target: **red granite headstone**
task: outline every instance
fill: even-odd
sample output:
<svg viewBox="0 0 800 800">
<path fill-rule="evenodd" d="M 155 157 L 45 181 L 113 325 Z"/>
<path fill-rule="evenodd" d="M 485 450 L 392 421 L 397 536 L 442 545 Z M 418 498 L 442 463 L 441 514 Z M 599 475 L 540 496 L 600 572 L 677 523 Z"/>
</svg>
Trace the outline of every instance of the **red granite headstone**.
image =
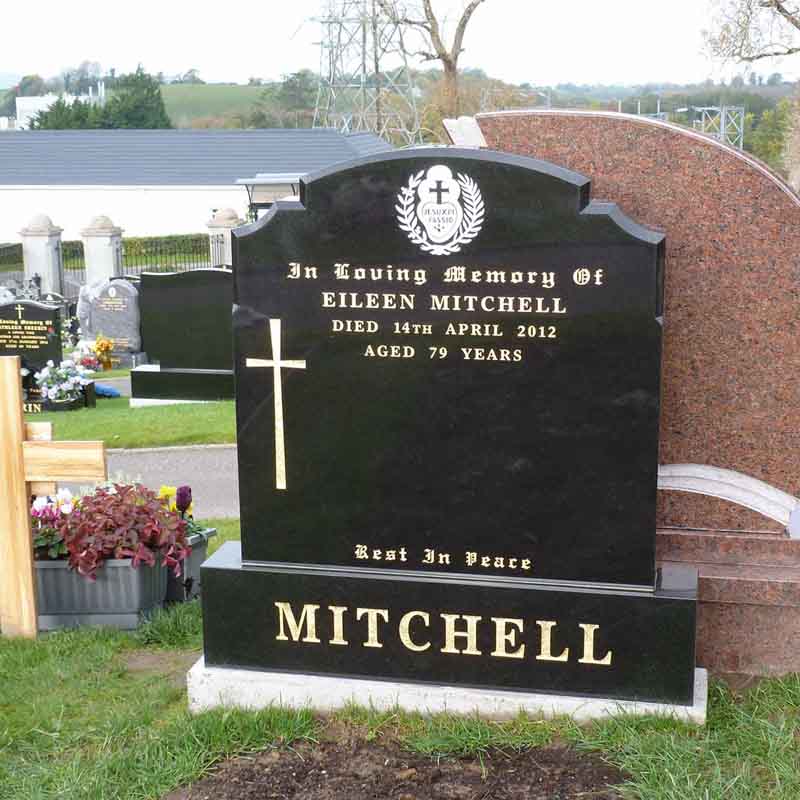
<svg viewBox="0 0 800 800">
<path fill-rule="evenodd" d="M 692 463 L 727 468 L 755 477 L 796 496 L 800 495 L 800 219 L 800 200 L 784 182 L 747 154 L 680 127 L 624 115 L 574 112 L 505 112 L 477 117 L 489 147 L 548 160 L 590 177 L 595 197 L 617 203 L 636 222 L 665 232 L 667 240 L 663 380 L 660 456 L 661 464 Z M 660 526 L 781 530 L 779 525 L 745 509 L 704 496 L 660 492 Z"/>
<path fill-rule="evenodd" d="M 645 118 L 601 112 L 545 111 L 487 113 L 476 118 L 489 147 L 535 157 L 569 168 L 591 178 L 594 197 L 615 202 L 634 220 L 667 235 L 660 464 L 698 464 L 726 468 L 758 479 L 797 497 L 800 491 L 800 198 L 778 177 L 755 158 L 691 130 Z M 707 496 L 663 491 L 659 493 L 659 553 L 662 560 L 694 563 L 700 567 L 697 663 L 720 672 L 768 675 L 794 671 L 800 661 L 800 541 L 790 539 L 781 524 L 739 506 Z"/>
</svg>

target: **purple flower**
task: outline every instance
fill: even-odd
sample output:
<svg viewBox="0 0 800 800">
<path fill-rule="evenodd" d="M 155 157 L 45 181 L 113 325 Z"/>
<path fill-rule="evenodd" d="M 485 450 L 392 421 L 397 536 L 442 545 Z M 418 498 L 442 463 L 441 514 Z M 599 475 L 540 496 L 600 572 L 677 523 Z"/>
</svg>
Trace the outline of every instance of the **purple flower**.
<svg viewBox="0 0 800 800">
<path fill-rule="evenodd" d="M 183 516 L 189 508 L 192 502 L 192 497 L 191 486 L 185 485 L 177 488 L 175 504 L 176 502 L 176 507 Z"/>
</svg>

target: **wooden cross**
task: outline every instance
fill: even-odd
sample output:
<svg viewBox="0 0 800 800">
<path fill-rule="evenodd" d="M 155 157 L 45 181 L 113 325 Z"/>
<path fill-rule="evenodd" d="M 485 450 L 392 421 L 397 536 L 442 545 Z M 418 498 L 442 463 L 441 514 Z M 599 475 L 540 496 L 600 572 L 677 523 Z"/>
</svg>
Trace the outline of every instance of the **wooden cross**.
<svg viewBox="0 0 800 800">
<path fill-rule="evenodd" d="M 33 638 L 37 635 L 37 606 L 30 509 L 32 495 L 54 494 L 56 481 L 105 480 L 107 476 L 104 442 L 52 442 L 52 423 L 24 423 L 19 356 L 0 357 L 0 629 L 3 635 Z"/>
<path fill-rule="evenodd" d="M 281 360 L 281 319 L 270 319 L 270 336 L 273 359 L 269 360 L 246 358 L 246 367 L 272 368 L 274 379 L 275 439 L 276 473 L 276 489 L 281 490 L 286 490 L 286 466 L 284 432 L 281 371 L 282 368 L 306 369 L 306 360 Z"/>
</svg>

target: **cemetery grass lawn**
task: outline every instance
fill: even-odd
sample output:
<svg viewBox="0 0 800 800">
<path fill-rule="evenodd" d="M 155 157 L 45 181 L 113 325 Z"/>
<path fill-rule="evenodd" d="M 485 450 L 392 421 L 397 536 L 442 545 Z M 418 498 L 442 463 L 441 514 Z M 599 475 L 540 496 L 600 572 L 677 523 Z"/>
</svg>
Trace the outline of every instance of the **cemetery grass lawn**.
<svg viewBox="0 0 800 800">
<path fill-rule="evenodd" d="M 412 758 L 434 759 L 468 758 L 463 767 L 478 770 L 533 747 L 569 747 L 589 755 L 597 767 L 598 756 L 629 777 L 619 788 L 619 797 L 651 800 L 798 800 L 800 791 L 800 676 L 765 681 L 739 695 L 712 681 L 708 725 L 701 729 L 664 719 L 623 717 L 580 727 L 566 720 L 546 722 L 522 715 L 504 724 L 443 714 L 432 717 L 351 707 L 322 720 L 309 712 L 274 708 L 259 713 L 222 710 L 191 716 L 186 710 L 185 673 L 198 656 L 203 641 L 199 602 L 191 602 L 160 612 L 133 633 L 85 629 L 44 635 L 36 642 L 0 639 L 0 798 L 95 800 L 155 800 L 213 773 L 215 766 L 236 755 L 273 749 L 275 758 L 300 760 L 302 750 L 352 742 L 361 743 L 361 755 L 399 747 Z M 204 782 L 201 797 L 235 797 L 224 790 L 232 776 L 257 764 L 251 758 L 227 764 L 224 780 Z M 239 519 L 205 519 L 202 524 L 219 529 L 210 549 L 239 538 Z M 590 793 L 563 797 L 600 796 Z"/>
<path fill-rule="evenodd" d="M 64 412 L 50 412 L 26 415 L 26 420 L 32 422 L 53 421 L 54 439 L 59 440 L 103 440 L 108 448 L 135 448 L 235 442 L 235 414 L 233 401 L 150 407 L 130 409 L 127 397 L 109 399 L 98 399 L 96 408 Z"/>
<path fill-rule="evenodd" d="M 130 368 L 120 368 L 118 369 L 113 369 L 94 373 L 91 377 L 96 383 L 101 383 L 105 380 L 116 378 L 124 378 L 130 376 Z"/>
<path fill-rule="evenodd" d="M 348 742 L 395 746 L 428 759 L 473 757 L 473 772 L 496 756 L 554 744 L 597 753 L 629 776 L 619 797 L 661 800 L 795 800 L 800 794 L 800 677 L 766 681 L 738 698 L 720 684 L 712 684 L 709 725 L 701 730 L 668 720 L 624 718 L 580 727 L 566 721 L 544 722 L 523 715 L 505 724 L 445 715 L 432 717 L 350 708 L 321 721 L 308 712 L 274 708 L 260 713 L 222 710 L 192 716 L 187 713 L 183 675 L 199 654 L 201 632 L 199 603 L 193 602 L 166 610 L 132 634 L 90 628 L 44 635 L 37 641 L 0 639 L 0 797 L 27 799 L 62 797 L 72 800 L 140 800 L 160 797 L 207 774 L 218 762 L 236 754 L 279 748 L 286 758 L 298 758 L 288 747 L 314 748 L 318 742 Z M 250 758 L 240 768 L 253 767 Z"/>
</svg>

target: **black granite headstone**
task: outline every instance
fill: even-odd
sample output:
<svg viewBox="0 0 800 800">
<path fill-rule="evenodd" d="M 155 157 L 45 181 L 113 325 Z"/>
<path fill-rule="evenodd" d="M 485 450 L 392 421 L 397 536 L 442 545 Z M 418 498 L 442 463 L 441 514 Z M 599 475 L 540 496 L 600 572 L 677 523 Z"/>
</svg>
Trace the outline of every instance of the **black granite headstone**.
<svg viewBox="0 0 800 800">
<path fill-rule="evenodd" d="M 234 232 L 234 331 L 242 537 L 240 557 L 231 547 L 207 564 L 204 585 L 207 663 L 252 667 L 691 702 L 694 647 L 693 589 L 655 585 L 655 523 L 660 381 L 663 237 L 630 221 L 612 204 L 590 202 L 589 180 L 550 164 L 489 152 L 423 149 L 371 158 L 307 179 L 296 202 L 278 203 L 264 220 Z M 254 600 L 264 623 L 239 631 L 236 618 L 253 613 Z"/>
<path fill-rule="evenodd" d="M 28 300 L 18 300 L 12 303 L 0 304 L 0 356 L 20 356 L 22 367 L 29 372 L 23 379 L 23 386 L 30 402 L 38 399 L 38 390 L 33 379 L 34 372 L 41 370 L 51 359 L 57 365 L 62 359 L 61 324 L 60 308 Z"/>
<path fill-rule="evenodd" d="M 231 271 L 218 269 L 202 269 L 178 273 L 142 273 L 139 289 L 142 339 L 142 349 L 146 352 L 150 363 L 160 365 L 160 370 L 138 369 L 132 373 L 132 397 L 210 400 L 233 397 L 233 368 L 231 318 L 233 295 L 233 280 Z"/>
</svg>

